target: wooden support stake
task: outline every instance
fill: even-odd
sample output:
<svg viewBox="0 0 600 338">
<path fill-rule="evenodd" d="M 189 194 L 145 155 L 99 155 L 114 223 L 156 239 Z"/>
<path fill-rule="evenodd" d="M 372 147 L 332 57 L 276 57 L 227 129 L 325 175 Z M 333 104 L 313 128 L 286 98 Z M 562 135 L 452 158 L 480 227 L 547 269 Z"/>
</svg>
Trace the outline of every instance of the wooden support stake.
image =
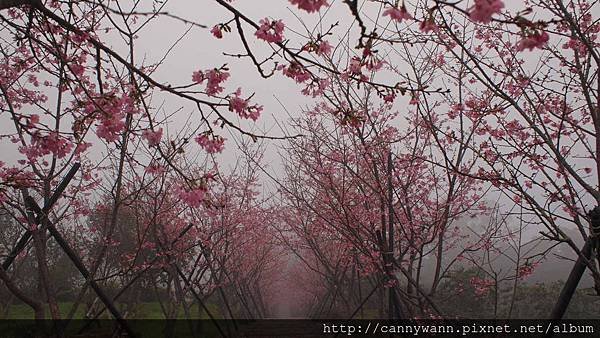
<svg viewBox="0 0 600 338">
<path fill-rule="evenodd" d="M 592 231 L 588 237 L 582 250 L 566 282 L 554 307 L 550 317 L 553 320 L 560 320 L 564 315 L 587 266 L 587 263 L 592 259 L 593 245 L 598 235 L 595 231 L 600 228 L 600 207 L 596 206 L 589 214 Z"/>
<path fill-rule="evenodd" d="M 80 167 L 80 163 L 75 163 L 47 202 L 42 210 L 43 214 L 47 214 L 60 197 L 76 173 Z M 15 259 L 25 248 L 29 242 L 32 234 L 30 230 L 26 230 L 13 249 L 5 260 L 2 265 L 3 270 L 7 271 L 10 267 Z M 41 222 L 41 218 L 37 217 L 36 220 L 36 224 L 39 224 Z"/>
<path fill-rule="evenodd" d="M 133 338 L 137 336 L 130 327 L 112 301 L 104 292 L 92 277 L 90 273 L 76 253 L 70 246 L 54 225 L 50 220 L 46 220 L 48 230 L 52 236 L 92 288 L 114 317 L 122 328 L 126 331 L 129 337 Z M 36 220 L 40 220 L 47 217 L 47 216 L 31 196 L 26 196 L 25 201 L 27 207 L 37 215 Z"/>
</svg>

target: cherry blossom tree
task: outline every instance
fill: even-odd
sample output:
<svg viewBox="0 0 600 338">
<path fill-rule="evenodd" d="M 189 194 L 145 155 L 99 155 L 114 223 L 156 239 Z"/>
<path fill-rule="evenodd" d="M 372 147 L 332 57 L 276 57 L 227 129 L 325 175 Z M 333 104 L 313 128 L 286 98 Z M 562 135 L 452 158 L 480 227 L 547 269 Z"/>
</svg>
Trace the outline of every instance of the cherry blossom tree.
<svg viewBox="0 0 600 338">
<path fill-rule="evenodd" d="M 11 276 L 2 271 L 2 279 L 20 299 L 34 307 L 37 318 L 44 318 L 43 303 L 48 303 L 52 319 L 61 318 L 48 272 L 46 220 L 38 227 L 33 220 L 33 216 L 24 206 L 23 199 L 30 194 L 48 203 L 59 180 L 75 163 L 81 163 L 80 173 L 56 205 L 50 211 L 52 224 L 62 224 L 61 232 L 88 230 L 83 227 L 97 198 L 104 199 L 95 212 L 105 216 L 99 230 L 71 240 L 71 245 L 78 248 L 93 278 L 101 274 L 108 279 L 114 271 L 105 263 L 111 249 L 116 245 L 115 233 L 135 235 L 134 247 L 139 251 L 155 248 L 159 243 L 166 245 L 193 220 L 188 213 L 189 219 L 162 225 L 171 228 L 150 231 L 150 225 L 156 226 L 157 220 L 151 221 L 140 214 L 144 196 L 160 195 L 161 189 L 150 192 L 151 186 L 136 186 L 135 181 L 140 179 L 147 184 L 156 183 L 146 177 L 168 173 L 168 188 L 175 194 L 164 200 L 169 210 L 154 205 L 154 217 L 160 220 L 169 212 L 207 206 L 212 173 L 198 170 L 185 170 L 174 163 L 185 163 L 180 158 L 186 156 L 186 147 L 195 140 L 197 148 L 189 152 L 204 152 L 208 157 L 223 150 L 224 138 L 213 131 L 215 125 L 227 126 L 246 136 L 256 137 L 229 120 L 225 113 L 233 112 L 243 119 L 257 120 L 263 108 L 243 96 L 241 89 L 226 94 L 224 84 L 231 75 L 225 65 L 190 71 L 191 81 L 177 88 L 154 78 L 154 73 L 162 63 L 148 64 L 137 59 L 137 34 L 157 16 L 163 16 L 160 5 L 146 12 L 139 3 L 126 8 L 117 2 L 103 3 L 44 1 L 2 1 L 3 63 L 0 82 L 2 118 L 14 126 L 2 135 L 2 139 L 10 142 L 7 149 L 17 159 L 12 163 L 1 162 L 0 201 L 23 229 L 32 233 L 40 283 L 39 297 L 31 298 L 16 289 Z M 171 113 L 155 105 L 152 99 L 155 89 L 196 106 L 197 122 L 172 135 L 168 134 L 167 120 L 157 116 Z M 120 258 L 132 258 L 133 262 L 120 262 L 130 269 L 144 262 L 126 255 Z M 136 225 L 136 229 L 123 229 L 124 218 L 133 219 L 128 225 Z M 177 17 L 172 18 L 196 26 L 203 26 Z M 82 299 L 87 289 L 85 284 L 78 298 Z M 154 243 L 148 241 L 148 232 L 153 235 Z M 100 245 L 84 246 L 93 240 Z M 92 193 L 101 189 L 105 196 Z M 216 115 L 216 123 L 207 119 Z"/>
<path fill-rule="evenodd" d="M 384 285 L 395 308 L 387 311 L 406 316 L 440 315 L 432 298 L 452 266 L 468 252 L 497 250 L 499 237 L 515 239 L 515 227 L 506 225 L 516 207 L 518 224 L 538 225 L 539 236 L 569 248 L 584 261 L 600 292 L 600 255 L 585 253 L 565 230 L 575 226 L 583 240 L 597 236 L 588 212 L 600 203 L 599 179 L 600 169 L 598 63 L 598 4 L 588 0 L 511 2 L 499 0 L 447 1 L 436 0 L 372 1 L 278 0 L 271 3 L 289 7 L 295 19 L 253 15 L 243 1 L 219 0 L 209 2 L 221 11 L 207 23 L 165 11 L 167 1 L 124 3 L 114 1 L 0 0 L 0 108 L 2 151 L 8 155 L 0 164 L 0 209 L 11 218 L 15 233 L 22 233 L 23 246 L 13 245 L 0 268 L 0 278 L 10 293 L 31 307 L 37 319 L 46 318 L 46 304 L 53 320 L 62 318 L 49 268 L 52 260 L 47 229 L 63 248 L 74 248 L 69 256 L 88 276 L 68 317 L 72 317 L 88 291 L 118 280 L 120 295 L 142 276 L 147 284 L 165 289 L 174 296 L 163 307 L 166 316 L 174 316 L 181 304 L 189 317 L 189 294 L 208 313 L 205 301 L 216 294 L 225 316 L 262 317 L 268 313 L 268 296 L 261 292 L 275 288 L 283 250 L 290 250 L 314 276 L 326 281 L 316 296 L 325 296 L 332 308 L 341 304 L 347 314 L 362 303 L 363 281 L 378 289 Z M 137 37 L 161 18 L 199 29 L 217 41 L 236 39 L 237 54 L 224 51 L 227 61 L 214 64 L 201 60 L 189 66 L 188 76 L 174 83 L 159 76 L 172 50 L 186 41 L 173 36 L 171 47 L 156 62 L 145 59 Z M 251 85 L 238 88 L 231 62 L 255 69 L 256 76 L 272 81 L 284 79 L 311 104 L 291 124 L 303 137 L 258 133 L 251 127 L 265 115 L 266 104 L 258 100 Z M 252 160 L 226 173 L 218 158 L 229 151 L 238 137 L 253 141 L 285 138 L 284 178 L 279 181 L 278 202 L 258 195 L 260 152 L 249 155 Z M 492 211 L 480 202 L 490 196 L 498 197 L 499 222 L 492 224 L 454 255 L 449 252 L 462 240 L 460 226 L 466 218 Z M 25 290 L 13 262 L 24 256 L 35 262 L 37 289 L 32 293 Z M 522 240 L 512 243 L 516 253 L 514 280 L 526 275 L 535 267 L 521 257 Z M 422 279 L 423 259 L 435 261 L 432 281 L 426 287 Z M 57 187 L 66 175 L 70 181 L 64 192 Z M 98 295 L 116 317 L 107 297 Z M 475 280 L 484 290 L 490 280 Z M 90 316 L 99 314 L 90 306 Z"/>
</svg>

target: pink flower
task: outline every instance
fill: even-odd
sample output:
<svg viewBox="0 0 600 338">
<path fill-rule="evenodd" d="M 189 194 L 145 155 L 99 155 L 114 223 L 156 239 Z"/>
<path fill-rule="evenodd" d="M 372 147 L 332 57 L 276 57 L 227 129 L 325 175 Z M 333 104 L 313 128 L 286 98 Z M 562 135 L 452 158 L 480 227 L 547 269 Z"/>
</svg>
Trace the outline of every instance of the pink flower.
<svg viewBox="0 0 600 338">
<path fill-rule="evenodd" d="M 84 74 L 85 70 L 85 67 L 80 64 L 74 63 L 70 65 L 70 67 L 74 75 L 80 77 Z"/>
<path fill-rule="evenodd" d="M 150 174 L 153 175 L 159 175 L 165 172 L 167 170 L 157 162 L 153 160 L 146 168 L 145 171 Z"/>
<path fill-rule="evenodd" d="M 250 106 L 249 107 L 248 100 L 241 97 L 241 88 L 238 88 L 233 97 L 230 98 L 229 103 L 229 110 L 237 113 L 241 117 L 247 119 L 251 119 L 254 121 L 256 121 L 260 115 L 264 107 L 256 105 Z"/>
<path fill-rule="evenodd" d="M 81 142 L 76 146 L 75 153 L 77 155 L 79 155 L 83 153 L 92 146 L 92 143 L 86 142 Z"/>
<path fill-rule="evenodd" d="M 102 119 L 100 124 L 97 129 L 97 136 L 104 139 L 108 142 L 114 142 L 119 138 L 119 133 L 125 129 L 125 123 L 120 119 Z"/>
<path fill-rule="evenodd" d="M 28 147 L 24 147 L 20 148 L 20 152 L 26 155 L 31 162 L 41 156 L 52 154 L 58 158 L 62 158 L 66 156 L 71 152 L 73 145 L 70 141 L 62 137 L 57 132 L 53 132 L 44 136 L 36 135 L 32 136 L 32 145 Z"/>
<path fill-rule="evenodd" d="M 215 37 L 218 39 L 221 39 L 223 36 L 222 31 L 219 25 L 215 25 L 210 31 L 213 35 Z"/>
<path fill-rule="evenodd" d="M 382 97 L 385 103 L 391 103 L 395 101 L 396 97 L 396 93 L 395 92 L 391 92 Z"/>
<path fill-rule="evenodd" d="M 201 83 L 203 82 L 205 78 L 204 79 L 204 74 L 203 72 L 199 70 L 200 71 L 194 71 L 192 74 L 192 81 L 200 84 Z"/>
<path fill-rule="evenodd" d="M 206 90 L 207 94 L 212 96 L 222 92 L 224 88 L 220 84 L 225 81 L 229 78 L 230 74 L 226 72 L 214 69 L 209 71 L 207 75 L 208 79 Z"/>
<path fill-rule="evenodd" d="M 315 97 L 322 95 L 326 88 L 329 86 L 330 82 L 328 79 L 317 79 L 319 80 L 314 80 L 309 83 L 301 92 L 305 95 Z"/>
<path fill-rule="evenodd" d="M 141 136 L 148 141 L 149 146 L 155 146 L 159 145 L 160 142 L 162 137 L 163 129 L 161 128 L 157 131 L 153 131 L 149 129 L 144 131 Z"/>
<path fill-rule="evenodd" d="M 477 296 L 481 296 L 486 295 L 489 291 L 495 284 L 494 280 L 488 279 L 484 279 L 477 277 L 471 277 L 470 282 L 474 289 L 474 291 Z"/>
<path fill-rule="evenodd" d="M 240 114 L 246 109 L 247 109 L 248 103 L 247 101 L 239 96 L 240 92 L 236 92 L 236 94 L 230 99 L 229 104 L 229 109 L 230 111 L 234 111 Z"/>
<path fill-rule="evenodd" d="M 75 42 L 74 43 L 79 45 L 89 40 L 89 38 L 90 38 L 88 33 L 77 33 L 71 36 L 71 41 Z"/>
<path fill-rule="evenodd" d="M 433 20 L 431 18 L 427 20 L 421 22 L 420 27 L 420 29 L 423 33 L 436 32 L 440 29 L 438 27 Z"/>
<path fill-rule="evenodd" d="M 384 61 L 380 60 L 375 53 L 372 52 L 371 48 L 367 47 L 363 49 L 363 56 L 364 60 L 363 63 L 369 71 L 378 71 L 383 67 L 384 63 Z"/>
<path fill-rule="evenodd" d="M 200 206 L 205 199 L 206 195 L 206 190 L 202 188 L 198 188 L 187 190 L 183 188 L 179 188 L 178 194 L 182 201 L 191 207 L 196 208 Z"/>
<path fill-rule="evenodd" d="M 32 114 L 29 118 L 27 125 L 27 128 L 31 128 L 36 127 L 34 126 L 40 122 L 40 118 L 39 115 L 35 114 Z"/>
<path fill-rule="evenodd" d="M 271 21 L 266 18 L 261 20 L 260 21 L 261 25 L 255 34 L 256 37 L 271 43 L 281 43 L 283 40 L 283 33 L 285 26 L 282 20 L 275 20 Z"/>
<path fill-rule="evenodd" d="M 487 23 L 491 22 L 492 16 L 495 14 L 499 14 L 504 7 L 503 1 L 499 0 L 475 0 L 475 4 L 469 10 L 469 15 L 472 20 L 483 23 Z"/>
<path fill-rule="evenodd" d="M 518 43 L 516 47 L 517 51 L 522 51 L 526 49 L 532 50 L 536 48 L 542 48 L 546 45 L 549 40 L 549 35 L 545 32 L 540 33 L 536 32 L 536 33 L 529 35 L 525 37 Z"/>
<path fill-rule="evenodd" d="M 464 106 L 461 104 L 460 103 L 452 105 L 450 110 L 448 113 L 448 117 L 453 120 L 453 119 L 457 118 L 460 114 L 464 112 Z"/>
<path fill-rule="evenodd" d="M 212 96 L 220 93 L 225 89 L 220 85 L 230 77 L 229 73 L 225 71 L 217 69 L 212 69 L 204 72 L 200 71 L 193 72 L 192 76 L 192 80 L 198 84 L 202 84 L 207 79 L 206 94 Z"/>
<path fill-rule="evenodd" d="M 120 98 L 111 96 L 104 97 L 87 103 L 84 109 L 86 114 L 96 114 L 99 122 L 96 133 L 99 137 L 104 139 L 108 142 L 113 142 L 117 140 L 120 134 L 126 128 L 124 120 L 127 114 L 135 114 L 138 110 L 131 95 L 123 94 Z"/>
<path fill-rule="evenodd" d="M 290 0 L 291 5 L 297 5 L 298 7 L 299 8 L 304 10 L 310 13 L 314 12 L 319 11 L 322 6 L 328 6 L 328 4 L 326 0 Z"/>
<path fill-rule="evenodd" d="M 418 93 L 413 93 L 411 96 L 411 100 L 409 102 L 410 105 L 418 105 L 419 103 L 419 97 Z"/>
<path fill-rule="evenodd" d="M 224 143 L 225 139 L 220 136 L 211 135 L 210 133 L 205 133 L 198 135 L 195 139 L 196 141 L 208 154 L 219 153 L 224 149 Z"/>
<path fill-rule="evenodd" d="M 349 68 L 348 69 L 351 74 L 360 74 L 362 65 L 361 60 L 357 57 L 353 57 L 350 62 L 349 64 Z"/>
<path fill-rule="evenodd" d="M 568 42 L 564 43 L 562 47 L 564 49 L 571 49 L 578 52 L 582 55 L 586 55 L 587 53 L 587 46 L 581 41 L 577 39 L 571 38 Z"/>
<path fill-rule="evenodd" d="M 311 73 L 303 66 L 297 62 L 293 61 L 287 66 L 280 65 L 278 69 L 281 69 L 283 74 L 288 77 L 294 79 L 297 83 L 301 83 L 305 82 L 311 78 Z"/>
<path fill-rule="evenodd" d="M 534 271 L 538 264 L 537 262 L 533 263 L 526 263 L 518 269 L 518 273 L 517 277 L 520 279 L 524 279 L 528 277 L 533 274 Z"/>
<path fill-rule="evenodd" d="M 389 7 L 383 12 L 383 16 L 390 16 L 390 18 L 398 22 L 402 22 L 402 20 L 409 20 L 413 19 L 411 15 L 407 11 L 405 6 L 401 6 L 400 8 L 394 7 Z"/>
<path fill-rule="evenodd" d="M 322 41 L 318 46 L 317 50 L 317 54 L 321 55 L 322 56 L 327 56 L 331 54 L 332 48 L 328 41 Z"/>
</svg>

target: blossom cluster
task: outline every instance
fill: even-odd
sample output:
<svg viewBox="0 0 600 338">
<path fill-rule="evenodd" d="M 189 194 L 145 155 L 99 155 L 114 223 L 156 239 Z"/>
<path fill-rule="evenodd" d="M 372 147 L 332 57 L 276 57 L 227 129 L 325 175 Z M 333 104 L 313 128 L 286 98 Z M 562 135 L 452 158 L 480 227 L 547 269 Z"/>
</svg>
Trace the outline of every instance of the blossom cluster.
<svg viewBox="0 0 600 338">
<path fill-rule="evenodd" d="M 256 121 L 260 115 L 263 109 L 263 106 L 257 105 L 249 105 L 249 100 L 241 97 L 241 88 L 238 88 L 229 101 L 229 110 L 236 113 L 241 117 L 245 119 L 251 119 L 254 121 Z"/>
<path fill-rule="evenodd" d="M 148 141 L 149 146 L 158 146 L 161 140 L 163 132 L 162 128 L 159 129 L 155 131 L 153 131 L 149 129 L 144 131 L 141 136 Z"/>
<path fill-rule="evenodd" d="M 200 187 L 196 188 L 188 189 L 182 187 L 178 187 L 177 192 L 180 199 L 189 206 L 193 208 L 197 208 L 201 206 L 202 202 L 205 200 L 207 193 L 206 187 Z"/>
<path fill-rule="evenodd" d="M 210 154 L 219 153 L 224 149 L 224 145 L 225 139 L 220 136 L 214 135 L 211 133 L 204 133 L 198 135 L 195 140 L 206 152 Z"/>
<path fill-rule="evenodd" d="M 494 14 L 499 14 L 504 7 L 503 1 L 499 0 L 475 0 L 475 4 L 470 8 L 469 14 L 471 19 L 475 21 L 480 22 L 485 24 L 490 23 Z"/>
<path fill-rule="evenodd" d="M 260 26 L 254 35 L 258 38 L 271 43 L 280 43 L 284 41 L 283 33 L 285 26 L 282 20 L 270 20 L 267 18 L 260 20 Z"/>
<path fill-rule="evenodd" d="M 205 71 L 197 71 L 193 72 L 192 76 L 192 80 L 196 83 L 201 84 L 205 81 L 207 82 L 205 91 L 208 96 L 214 96 L 223 92 L 224 88 L 222 85 L 230 76 L 229 72 L 222 69 L 212 69 Z"/>
<path fill-rule="evenodd" d="M 390 16 L 390 18 L 398 22 L 402 22 L 404 20 L 412 20 L 413 18 L 407 10 L 405 6 L 401 6 L 400 8 L 394 7 L 389 7 L 383 12 L 383 16 Z"/>
<path fill-rule="evenodd" d="M 329 6 L 326 0 L 289 0 L 291 4 L 296 5 L 301 9 L 306 11 L 310 13 L 319 11 L 321 7 L 325 6 Z"/>
</svg>

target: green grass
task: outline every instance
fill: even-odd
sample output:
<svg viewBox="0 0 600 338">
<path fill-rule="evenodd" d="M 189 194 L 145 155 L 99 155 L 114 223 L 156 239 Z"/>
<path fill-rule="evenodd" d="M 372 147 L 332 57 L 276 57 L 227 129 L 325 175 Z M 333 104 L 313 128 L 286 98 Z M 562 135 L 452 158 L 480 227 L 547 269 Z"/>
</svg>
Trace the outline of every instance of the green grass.
<svg viewBox="0 0 600 338">
<path fill-rule="evenodd" d="M 191 307 L 190 314 L 193 322 L 182 321 L 178 322 L 156 320 L 152 321 L 134 321 L 138 319 L 165 319 L 159 302 L 138 303 L 130 316 L 126 317 L 134 320 L 128 323 L 138 337 L 164 337 L 167 332 L 172 332 L 178 338 L 192 337 L 191 324 L 201 337 L 220 337 L 218 331 L 204 311 L 199 311 L 197 304 Z M 12 338 L 27 336 L 36 336 L 36 333 L 43 332 L 47 333 L 53 328 L 51 322 L 40 322 L 42 326 L 34 325 L 29 320 L 34 318 L 33 310 L 29 306 L 22 304 L 10 306 L 7 316 L 3 317 L 4 312 L 0 308 L 0 336 Z M 85 336 L 98 338 L 111 337 L 114 327 L 114 321 L 98 321 L 86 328 Z M 83 337 L 78 331 L 88 324 L 86 320 L 70 322 L 66 332 L 63 332 L 67 338 L 74 337 Z M 73 302 L 60 302 L 59 307 L 63 320 L 71 309 Z M 210 312 L 218 319 L 223 318 L 219 313 L 217 304 L 206 304 Z M 76 312 L 75 319 L 83 319 L 85 307 L 82 303 Z M 179 307 L 176 319 L 186 319 L 183 307 Z M 106 310 L 99 319 L 111 319 L 110 315 Z M 50 313 L 46 307 L 46 318 L 50 320 Z M 124 310 L 122 304 L 116 304 L 120 311 Z"/>
<path fill-rule="evenodd" d="M 33 309 L 27 305 L 23 304 L 16 305 L 11 305 L 8 312 L 8 316 L 4 317 L 0 317 L 0 319 L 34 319 L 34 314 Z M 73 304 L 72 302 L 63 302 L 58 304 L 61 317 L 65 317 L 69 312 Z M 80 306 L 75 314 L 75 318 L 82 318 L 84 309 Z M 46 313 L 49 317 L 49 309 L 46 305 Z M 0 315 L 4 315 L 2 312 Z"/>
<path fill-rule="evenodd" d="M 362 312 L 363 315 L 361 317 L 361 313 L 360 311 L 356 314 L 354 318 L 357 319 L 374 319 L 378 318 L 378 310 L 376 309 L 368 308 L 364 308 Z"/>
<path fill-rule="evenodd" d="M 133 311 L 135 315 L 128 317 L 131 319 L 165 319 L 164 315 L 159 303 L 157 302 L 150 302 L 146 303 L 138 303 Z M 34 313 L 30 306 L 23 304 L 19 304 L 17 305 L 11 305 L 6 317 L 3 316 L 4 312 L 0 312 L 0 319 L 34 319 Z M 195 305 L 190 308 L 190 315 L 192 319 L 209 319 L 208 315 L 203 311 L 199 312 L 198 306 Z M 70 312 L 73 302 L 61 302 L 59 305 L 59 309 L 62 319 Z M 221 318 L 217 306 L 213 304 L 206 304 L 210 311 L 216 318 Z M 83 304 L 79 306 L 74 318 L 79 319 L 83 318 L 85 307 Z M 182 306 L 180 306 L 177 312 L 177 319 L 185 319 L 185 313 Z M 101 318 L 110 318 L 108 311 L 105 311 Z M 48 309 L 46 306 L 46 317 L 49 318 L 50 314 Z M 118 304 L 117 307 L 121 308 Z"/>
<path fill-rule="evenodd" d="M 153 302 L 151 303 L 138 303 L 134 311 L 135 311 L 135 319 L 165 319 L 164 315 L 159 303 L 157 302 Z M 208 319 L 209 317 L 205 311 L 199 312 L 198 306 L 195 305 L 190 308 L 190 315 L 191 319 Z M 212 304 L 206 304 L 212 314 L 218 318 L 221 318 L 217 306 Z M 179 306 L 177 313 L 176 318 L 181 319 L 186 318 L 183 306 Z"/>
</svg>

